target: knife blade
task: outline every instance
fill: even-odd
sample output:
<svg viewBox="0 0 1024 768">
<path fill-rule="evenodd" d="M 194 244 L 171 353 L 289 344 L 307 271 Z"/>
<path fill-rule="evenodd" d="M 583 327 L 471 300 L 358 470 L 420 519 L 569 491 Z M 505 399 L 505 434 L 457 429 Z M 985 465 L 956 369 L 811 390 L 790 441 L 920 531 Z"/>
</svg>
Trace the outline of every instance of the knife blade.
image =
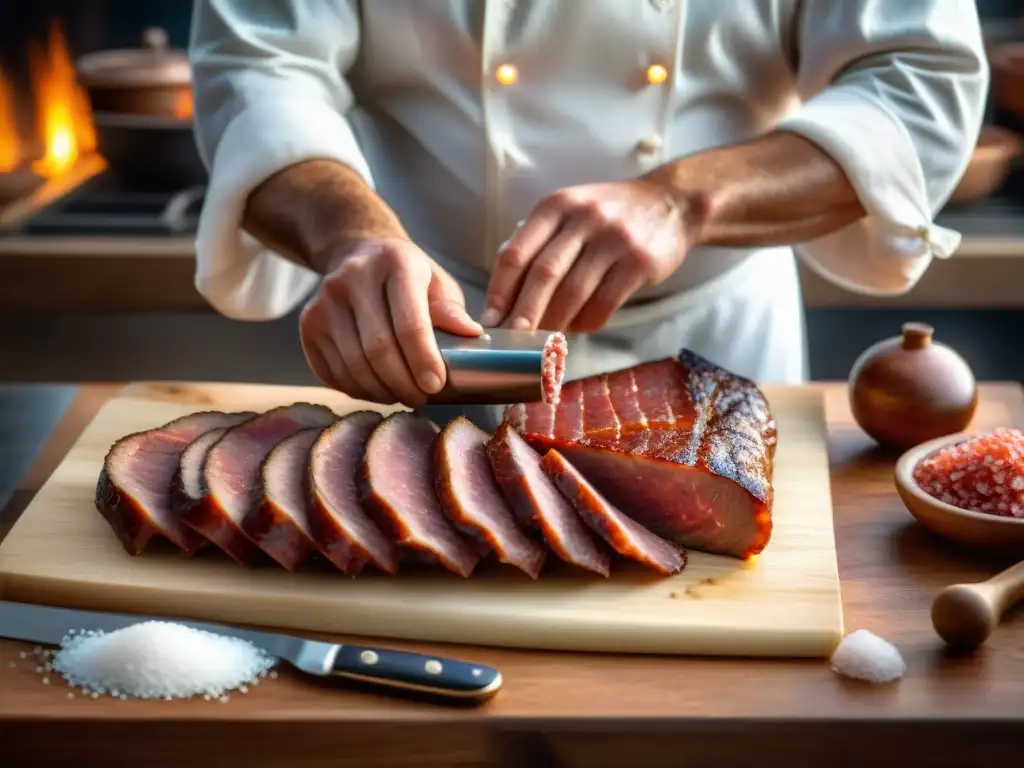
<svg viewBox="0 0 1024 768">
<path fill-rule="evenodd" d="M 285 661 L 304 673 L 319 677 L 337 677 L 398 691 L 412 692 L 465 702 L 481 702 L 493 696 L 502 686 L 502 677 L 498 669 L 467 661 L 375 647 L 323 642 L 291 635 L 260 631 L 214 623 L 139 615 L 72 609 L 6 601 L 0 601 L 0 637 L 57 646 L 72 630 L 112 632 L 144 621 L 168 621 L 215 634 L 245 640 L 272 656 Z"/>
</svg>

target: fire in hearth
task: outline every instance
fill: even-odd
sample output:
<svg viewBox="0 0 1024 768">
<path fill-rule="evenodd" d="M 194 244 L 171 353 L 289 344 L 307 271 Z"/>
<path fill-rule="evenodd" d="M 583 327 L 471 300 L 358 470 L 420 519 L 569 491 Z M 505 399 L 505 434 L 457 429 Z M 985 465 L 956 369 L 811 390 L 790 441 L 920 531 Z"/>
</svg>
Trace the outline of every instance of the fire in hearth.
<svg viewBox="0 0 1024 768">
<path fill-rule="evenodd" d="M 93 152 L 96 146 L 95 132 L 87 96 L 77 81 L 75 67 L 63 32 L 59 24 L 52 24 L 46 41 L 33 41 L 28 48 L 30 72 L 35 108 L 36 141 L 22 140 L 17 123 L 12 81 L 0 70 L 0 173 L 13 171 L 29 163 L 33 172 L 46 179 L 52 179 L 63 175 L 73 168 L 81 156 Z"/>
</svg>

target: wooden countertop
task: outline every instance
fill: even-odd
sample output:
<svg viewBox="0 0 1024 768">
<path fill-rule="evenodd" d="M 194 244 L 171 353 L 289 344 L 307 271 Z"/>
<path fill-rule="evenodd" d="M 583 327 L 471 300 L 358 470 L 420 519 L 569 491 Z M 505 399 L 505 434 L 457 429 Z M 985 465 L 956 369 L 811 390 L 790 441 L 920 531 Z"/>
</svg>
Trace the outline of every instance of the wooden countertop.
<svg viewBox="0 0 1024 768">
<path fill-rule="evenodd" d="M 208 765 L 442 765 L 593 766 L 762 765 L 785 759 L 791 764 L 943 763 L 960 765 L 1021 758 L 1024 739 L 1024 611 L 1013 612 L 981 651 L 962 659 L 945 654 L 929 623 L 930 600 L 948 583 L 985 579 L 1008 564 L 970 555 L 938 540 L 914 523 L 895 494 L 892 479 L 893 457 L 880 451 L 853 425 L 842 385 L 829 384 L 827 390 L 837 544 L 847 629 L 868 628 L 900 646 L 909 672 L 897 685 L 874 687 L 838 678 L 822 661 L 760 661 L 626 657 L 447 647 L 442 652 L 499 666 L 507 680 L 504 691 L 481 709 L 459 710 L 319 685 L 286 673 L 225 704 L 202 702 L 146 702 L 68 699 L 63 685 L 46 686 L 17 654 L 30 646 L 0 640 L 0 764 L 61 759 L 104 765 L 182 764 L 191 758 Z M 0 517 L 0 537 L 4 534 L 114 386 L 85 386 Z M 1024 393 L 1019 384 L 984 384 L 975 428 L 1024 424 Z M 392 643 L 409 649 L 428 646 Z"/>
</svg>

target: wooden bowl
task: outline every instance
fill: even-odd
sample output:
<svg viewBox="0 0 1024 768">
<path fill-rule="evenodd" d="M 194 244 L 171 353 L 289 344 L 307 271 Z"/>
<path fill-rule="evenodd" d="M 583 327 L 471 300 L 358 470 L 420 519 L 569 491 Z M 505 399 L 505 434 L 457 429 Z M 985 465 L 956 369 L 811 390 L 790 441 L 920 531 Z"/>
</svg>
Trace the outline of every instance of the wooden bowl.
<svg viewBox="0 0 1024 768">
<path fill-rule="evenodd" d="M 928 441 L 905 452 L 897 462 L 895 470 L 895 482 L 898 493 L 910 512 L 917 520 L 935 533 L 970 549 L 1006 555 L 1024 555 L 1024 519 L 998 516 L 968 511 L 946 503 L 926 493 L 914 480 L 913 473 L 918 463 L 926 457 L 948 446 L 971 439 L 975 435 L 960 433 Z"/>
<path fill-rule="evenodd" d="M 990 195 L 1003 184 L 1010 172 L 1013 162 L 1024 150 L 1024 141 L 1015 133 L 995 125 L 984 125 L 968 167 L 949 200 L 953 203 L 963 203 L 983 198 Z"/>
</svg>

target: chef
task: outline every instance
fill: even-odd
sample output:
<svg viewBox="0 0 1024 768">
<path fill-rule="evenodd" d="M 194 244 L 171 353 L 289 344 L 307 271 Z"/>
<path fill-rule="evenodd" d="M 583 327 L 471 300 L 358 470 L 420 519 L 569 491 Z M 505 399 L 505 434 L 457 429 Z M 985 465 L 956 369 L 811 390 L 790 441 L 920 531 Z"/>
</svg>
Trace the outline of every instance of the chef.
<svg viewBox="0 0 1024 768">
<path fill-rule="evenodd" d="M 989 78 L 977 13 L 972 0 L 734 0 L 196 0 L 191 39 L 198 143 L 211 174 L 197 239 L 197 289 L 219 313 L 245 322 L 280 318 L 303 304 L 298 330 L 309 365 L 322 382 L 364 400 L 418 406 L 444 385 L 445 370 L 430 328 L 474 336 L 487 326 L 566 330 L 571 336 L 570 377 L 611 370 L 690 349 L 759 382 L 798 383 L 807 375 L 803 314 L 795 260 L 848 291 L 888 297 L 909 291 L 934 259 L 952 256 L 961 236 L 932 222 L 966 168 L 981 125 Z"/>
</svg>

